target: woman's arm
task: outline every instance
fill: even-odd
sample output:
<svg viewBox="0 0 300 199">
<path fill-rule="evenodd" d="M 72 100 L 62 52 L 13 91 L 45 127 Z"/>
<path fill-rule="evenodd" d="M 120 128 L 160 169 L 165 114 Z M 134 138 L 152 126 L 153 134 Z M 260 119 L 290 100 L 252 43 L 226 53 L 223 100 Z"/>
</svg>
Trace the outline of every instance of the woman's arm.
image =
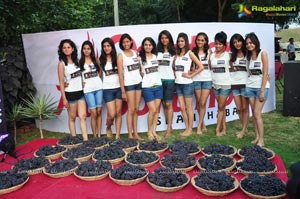
<svg viewBox="0 0 300 199">
<path fill-rule="evenodd" d="M 62 98 L 63 102 L 63 104 L 67 109 L 69 106 L 68 101 L 67 101 L 65 93 L 65 89 L 64 74 L 64 66 L 63 62 L 59 62 L 58 65 L 58 76 L 60 88 Z"/>
<path fill-rule="evenodd" d="M 120 86 L 122 94 L 122 99 L 126 101 L 127 99 L 126 97 L 126 93 L 124 83 L 123 65 L 123 59 L 122 54 L 119 54 L 117 58 L 117 65 L 119 78 Z"/>
<path fill-rule="evenodd" d="M 263 51 L 261 56 L 262 56 L 263 71 L 263 75 L 261 87 L 260 94 L 260 101 L 264 101 L 264 91 L 266 84 L 268 80 L 268 56 L 266 52 L 264 51 Z"/>
</svg>

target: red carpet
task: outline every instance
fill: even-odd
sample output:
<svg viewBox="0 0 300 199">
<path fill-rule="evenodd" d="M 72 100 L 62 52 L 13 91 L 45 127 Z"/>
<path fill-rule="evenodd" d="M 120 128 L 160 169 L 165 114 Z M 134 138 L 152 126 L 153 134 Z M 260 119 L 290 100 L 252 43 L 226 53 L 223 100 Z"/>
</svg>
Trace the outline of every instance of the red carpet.
<svg viewBox="0 0 300 199">
<path fill-rule="evenodd" d="M 199 192 L 190 184 L 181 190 L 173 193 L 163 193 L 155 190 L 145 181 L 136 185 L 130 186 L 121 186 L 116 184 L 107 177 L 107 178 L 97 181 L 89 182 L 80 180 L 73 175 L 59 179 L 51 178 L 41 173 L 42 174 L 31 175 L 29 181 L 20 189 L 14 192 L 6 194 L 0 196 L 1 199 L 23 198 L 30 199 L 45 199 L 43 198 L 52 199 L 63 199 L 67 198 L 76 199 L 80 199 L 84 198 L 89 199 L 99 198 L 108 199 L 113 198 L 132 199 L 145 198 L 166 199 L 173 198 L 171 199 L 190 198 L 215 198 L 213 197 L 207 197 Z M 26 159 L 32 157 L 35 150 L 44 145 L 50 144 L 55 145 L 58 139 L 38 139 L 17 148 L 16 152 L 19 159 Z M 277 165 L 278 171 L 275 175 L 287 183 L 288 178 L 286 173 L 286 169 L 280 156 L 276 155 L 272 161 Z M 0 163 L 0 171 L 9 170 L 16 160 L 9 156 L 7 156 L 5 163 Z M 238 199 L 249 198 L 239 188 L 229 195 L 222 198 L 233 198 Z M 188 173 L 191 177 L 195 175 L 199 172 L 198 168 L 196 168 Z M 147 168 L 151 172 L 159 166 L 159 162 L 153 166 Z M 242 174 L 233 174 L 239 181 L 245 176 Z M 201 153 L 195 157 L 197 159 L 203 155 Z M 0 159 L 3 158 L 1 154 Z M 240 159 L 237 156 L 236 159 Z"/>
</svg>

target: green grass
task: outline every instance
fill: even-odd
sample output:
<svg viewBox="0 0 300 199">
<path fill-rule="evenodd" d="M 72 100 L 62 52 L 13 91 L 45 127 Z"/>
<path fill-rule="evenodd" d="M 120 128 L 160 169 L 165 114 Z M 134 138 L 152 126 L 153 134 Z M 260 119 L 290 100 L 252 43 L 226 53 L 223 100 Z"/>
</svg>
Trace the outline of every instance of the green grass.
<svg viewBox="0 0 300 199">
<path fill-rule="evenodd" d="M 276 100 L 276 110 L 268 113 L 264 113 L 263 115 L 265 139 L 265 146 L 281 156 L 287 169 L 289 169 L 291 164 L 300 160 L 300 117 L 286 117 L 282 115 L 283 107 L 283 94 L 277 93 Z M 179 140 L 179 139 L 196 142 L 202 147 L 212 143 L 221 143 L 233 145 L 237 148 L 251 145 L 251 141 L 255 137 L 253 129 L 252 121 L 250 118 L 248 132 L 242 140 L 235 137 L 235 133 L 239 131 L 241 127 L 239 120 L 233 121 L 227 123 L 227 135 L 222 137 L 215 137 L 215 125 L 207 126 L 208 132 L 200 136 L 194 134 L 188 137 L 181 137 L 179 133 L 183 130 L 174 130 L 171 138 L 161 140 L 171 143 L 175 140 Z M 27 133 L 19 133 L 17 138 L 18 142 L 17 145 L 21 145 L 35 139 L 40 139 L 39 129 L 34 129 Z M 45 138 L 61 138 L 70 134 L 45 131 L 44 134 Z M 146 139 L 146 133 L 140 133 L 141 136 Z M 122 134 L 121 137 L 127 137 L 127 134 Z M 159 135 L 163 136 L 164 132 L 159 132 Z"/>
<path fill-rule="evenodd" d="M 281 42 L 286 43 L 284 42 L 289 42 L 289 38 L 293 37 L 295 42 L 299 42 L 300 40 L 300 28 L 296 28 L 294 29 L 284 29 L 279 31 L 275 33 L 276 35 L 277 36 L 282 38 L 281 41 Z"/>
</svg>

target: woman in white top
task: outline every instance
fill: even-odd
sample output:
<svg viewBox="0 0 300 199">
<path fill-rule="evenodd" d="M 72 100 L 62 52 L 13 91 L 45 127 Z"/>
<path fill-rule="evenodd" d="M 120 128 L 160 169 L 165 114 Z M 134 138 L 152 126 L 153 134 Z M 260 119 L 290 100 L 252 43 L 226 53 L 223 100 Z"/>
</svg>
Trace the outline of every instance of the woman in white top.
<svg viewBox="0 0 300 199">
<path fill-rule="evenodd" d="M 101 137 L 102 117 L 102 110 L 103 98 L 102 81 L 100 77 L 101 73 L 98 60 L 96 59 L 93 44 L 88 40 L 83 43 L 81 49 L 81 57 L 79 61 L 79 64 L 82 72 L 83 86 L 84 95 L 90 111 L 91 115 L 91 128 L 93 133 L 93 137 Z"/>
<path fill-rule="evenodd" d="M 143 79 L 142 82 L 142 94 L 147 105 L 149 110 L 148 119 L 148 139 L 151 140 L 156 139 L 160 139 L 156 132 L 157 123 L 159 112 L 161 100 L 163 97 L 163 89 L 160 75 L 158 69 L 159 66 L 156 55 L 156 45 L 154 41 L 151 37 L 146 37 L 142 42 L 140 55 L 140 59 L 142 70 Z"/>
<path fill-rule="evenodd" d="M 260 43 L 258 38 L 255 33 L 250 33 L 246 35 L 246 37 L 247 59 L 249 62 L 249 76 L 246 85 L 246 95 L 249 99 L 250 105 L 252 110 L 252 114 L 254 118 L 254 126 L 256 138 L 251 142 L 260 146 L 264 146 L 264 130 L 262 116 L 262 110 L 268 96 L 268 92 L 270 85 L 268 79 L 268 56 L 266 52 L 260 49 Z"/>
<path fill-rule="evenodd" d="M 107 114 L 106 131 L 107 137 L 111 138 L 113 136 L 111 128 L 115 120 L 115 126 L 116 134 L 115 138 L 118 139 L 120 138 L 121 125 L 122 121 L 122 116 L 121 112 L 122 106 L 122 97 L 121 92 L 118 72 L 117 65 L 117 55 L 114 43 L 111 38 L 104 38 L 101 43 L 100 65 L 103 71 L 103 97 L 106 104 L 107 110 Z"/>
<path fill-rule="evenodd" d="M 230 93 L 231 89 L 231 84 L 229 70 L 230 66 L 229 61 L 230 61 L 230 57 L 229 53 L 225 51 L 226 45 L 227 35 L 222 31 L 215 35 L 214 41 L 215 45 L 215 51 L 211 54 L 209 62 L 212 72 L 213 88 L 214 94 L 218 103 L 218 114 L 216 130 L 216 136 L 222 136 L 226 134 L 226 118 L 225 113 L 226 101 Z M 222 130 L 220 129 L 222 125 Z"/>
<path fill-rule="evenodd" d="M 82 88 L 82 80 L 81 73 L 80 69 L 78 65 L 77 51 L 77 47 L 73 41 L 69 39 L 65 39 L 60 42 L 58 49 L 59 60 L 58 67 L 58 76 L 61 94 L 62 96 L 63 104 L 68 111 L 68 123 L 71 136 L 76 136 L 76 129 L 75 127 L 76 115 L 77 110 L 80 121 L 80 126 L 83 140 L 88 140 L 87 132 L 86 117 L 86 105 Z M 68 86 L 65 88 L 65 81 Z"/>
<path fill-rule="evenodd" d="M 142 78 L 140 74 L 140 65 L 137 57 L 137 53 L 134 49 L 132 51 L 133 41 L 129 34 L 126 33 L 121 36 L 119 43 L 119 46 L 122 51 L 117 57 L 118 75 L 119 73 L 120 86 L 122 93 L 122 99 L 128 103 L 127 121 L 128 137 L 140 140 L 144 140 L 138 134 L 137 126 L 138 118 L 138 110 L 141 98 L 141 84 Z"/>
<path fill-rule="evenodd" d="M 201 62 L 197 58 L 193 52 L 189 50 L 189 42 L 187 34 L 183 33 L 179 33 L 177 39 L 177 44 L 176 55 L 174 59 L 175 79 L 176 90 L 179 102 L 182 115 L 186 128 L 181 134 L 181 136 L 188 136 L 192 134 L 194 114 L 192 106 L 192 98 L 194 90 L 193 82 L 192 77 L 194 77 L 197 73 L 202 72 L 204 68 Z M 192 61 L 198 66 L 198 69 L 192 72 L 190 70 Z"/>
<path fill-rule="evenodd" d="M 167 125 L 167 128 L 165 136 L 167 138 L 171 137 L 172 133 L 173 113 L 174 113 L 173 108 L 173 100 L 175 89 L 175 78 L 173 68 L 173 63 L 174 57 L 176 53 L 172 36 L 170 32 L 166 30 L 164 30 L 159 33 L 157 47 L 157 53 L 158 51 L 157 57 L 159 65 L 159 72 L 161 76 L 161 78 L 163 89 L 163 95 L 162 104 L 164 109 L 164 113 Z"/>
<path fill-rule="evenodd" d="M 245 94 L 246 94 L 246 84 L 248 77 L 248 63 L 246 57 L 246 44 L 244 38 L 240 34 L 236 33 L 231 37 L 230 42 L 231 57 L 230 60 L 231 69 L 230 70 L 231 82 L 231 86 L 232 92 L 237 110 L 242 126 L 242 130 L 236 133 L 237 138 L 242 138 L 245 134 L 247 130 L 248 123 L 249 117 L 249 101 Z"/>
<path fill-rule="evenodd" d="M 207 34 L 203 32 L 201 32 L 197 34 L 195 41 L 195 46 L 192 51 L 195 55 L 201 62 L 204 67 L 204 70 L 193 77 L 194 91 L 196 99 L 196 106 L 198 111 L 199 117 L 199 123 L 197 129 L 197 134 L 200 135 L 202 134 L 202 131 L 206 133 L 207 129 L 204 122 L 204 119 L 206 111 L 206 103 L 212 87 L 212 80 L 211 71 L 208 65 L 209 56 L 211 52 L 209 48 L 209 42 Z M 193 64 L 192 70 L 198 70 L 197 65 Z"/>
</svg>

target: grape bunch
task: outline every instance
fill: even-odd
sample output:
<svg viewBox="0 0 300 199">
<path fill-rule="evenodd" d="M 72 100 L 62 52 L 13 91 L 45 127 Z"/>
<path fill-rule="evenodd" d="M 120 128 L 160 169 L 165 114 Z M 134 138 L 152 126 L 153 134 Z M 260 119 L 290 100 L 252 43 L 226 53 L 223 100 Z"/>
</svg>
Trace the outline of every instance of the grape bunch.
<svg viewBox="0 0 300 199">
<path fill-rule="evenodd" d="M 76 174 L 80 176 L 98 176 L 108 172 L 112 170 L 112 166 L 110 162 L 104 161 L 98 161 L 94 162 L 86 161 L 84 162 L 82 162 L 75 171 Z"/>
<path fill-rule="evenodd" d="M 152 151 L 158 151 L 164 149 L 168 147 L 168 143 L 164 142 L 159 142 L 155 139 L 150 141 L 145 142 L 141 142 L 139 145 L 139 149 L 141 150 Z"/>
<path fill-rule="evenodd" d="M 76 136 L 69 136 L 59 139 L 58 144 L 61 145 L 73 145 L 82 143 L 83 141 L 82 137 Z"/>
<path fill-rule="evenodd" d="M 93 156 L 94 159 L 101 160 L 112 160 L 124 157 L 125 156 L 125 152 L 123 151 L 121 147 L 115 145 L 112 145 L 105 147 L 99 150 L 96 150 Z"/>
<path fill-rule="evenodd" d="M 206 190 L 213 191 L 226 191 L 230 190 L 234 188 L 234 178 L 224 172 L 201 172 L 201 173 L 196 176 L 198 177 L 195 177 L 195 183 L 197 186 L 202 188 Z"/>
<path fill-rule="evenodd" d="M 46 145 L 41 147 L 34 153 L 38 156 L 48 156 L 56 154 L 63 152 L 63 151 L 67 149 L 66 148 L 62 146 L 58 145 L 54 146 L 50 145 Z"/>
<path fill-rule="evenodd" d="M 185 153 L 176 153 L 174 154 L 166 154 L 162 160 L 161 159 L 161 164 L 166 167 L 172 168 L 176 169 L 175 168 L 179 169 L 182 168 L 187 168 L 192 166 L 195 165 L 196 161 L 195 157 L 193 156 L 191 156 Z"/>
<path fill-rule="evenodd" d="M 158 186 L 163 187 L 175 187 L 180 186 L 188 182 L 189 179 L 187 177 L 183 172 L 177 171 L 171 168 L 166 168 L 160 167 L 156 169 L 155 170 L 154 172 L 149 174 L 148 176 L 148 180 L 152 183 Z"/>
<path fill-rule="evenodd" d="M 51 164 L 49 164 L 45 166 L 45 170 L 47 173 L 54 174 L 65 172 L 75 168 L 80 164 L 75 160 L 73 159 L 65 159 L 63 160 L 59 160 Z"/>
<path fill-rule="evenodd" d="M 146 164 L 154 162 L 158 160 L 159 158 L 159 156 L 154 153 L 150 152 L 139 151 L 135 151 L 127 154 L 126 160 L 130 163 L 135 164 Z"/>
<path fill-rule="evenodd" d="M 111 171 L 111 177 L 115 179 L 122 180 L 133 180 L 144 177 L 146 174 L 147 176 L 147 171 L 144 167 L 140 166 L 133 165 L 126 163 L 124 163 L 119 167 Z"/>
<path fill-rule="evenodd" d="M 220 154 L 223 155 L 231 155 L 235 153 L 233 152 L 235 152 L 233 147 L 229 146 L 230 145 L 222 144 L 213 143 L 209 145 L 204 147 L 202 151 L 206 154 L 210 155 L 214 153 Z"/>
<path fill-rule="evenodd" d="M 194 142 L 188 141 L 177 140 L 173 142 L 169 147 L 173 153 L 176 152 L 185 152 L 191 154 L 189 153 L 194 153 L 199 151 L 198 144 Z"/>
<path fill-rule="evenodd" d="M 272 152 L 269 151 L 264 148 L 261 147 L 257 145 L 253 145 L 255 146 L 246 146 L 240 149 L 239 154 L 243 156 L 258 156 L 256 155 L 265 156 L 267 158 L 271 158 L 273 156 Z"/>
<path fill-rule="evenodd" d="M 269 172 L 274 170 L 275 169 L 275 165 L 272 161 L 268 160 L 265 156 L 261 155 L 256 155 L 258 156 L 245 156 L 245 157 L 241 162 L 237 162 L 236 166 L 238 168 L 248 172 Z"/>
<path fill-rule="evenodd" d="M 201 167 L 208 171 L 216 171 L 228 168 L 234 165 L 234 161 L 233 158 L 225 156 L 223 156 L 219 154 L 212 154 L 212 156 L 205 156 L 199 159 L 198 162 L 199 163 Z"/>
<path fill-rule="evenodd" d="M 263 196 L 276 196 L 280 195 L 285 194 L 286 190 L 286 186 L 285 185 L 281 180 L 276 177 L 272 175 L 261 176 L 255 173 L 254 173 L 252 174 L 251 174 L 246 178 L 241 181 L 241 187 L 246 191 L 252 194 Z"/>
<path fill-rule="evenodd" d="M 126 138 L 124 139 L 118 139 L 112 142 L 110 145 L 113 145 L 121 147 L 123 149 L 130 148 L 138 145 L 138 144 L 137 140 L 133 139 Z"/>
<path fill-rule="evenodd" d="M 3 189 L 7 189 L 23 183 L 24 182 L 25 182 L 28 177 L 28 174 L 25 172 L 18 172 L 18 171 L 13 169 L 13 170 L 6 171 L 4 172 L 0 172 L 0 190 Z"/>
<path fill-rule="evenodd" d="M 25 171 L 32 170 L 36 169 L 41 168 L 50 163 L 49 160 L 44 157 L 34 157 L 24 160 L 20 160 L 14 165 L 14 169 L 16 169 L 18 171 Z"/>
<path fill-rule="evenodd" d="M 107 144 L 110 144 L 108 143 L 112 140 L 107 137 L 103 136 L 103 137 L 96 138 L 92 138 L 82 144 L 84 144 L 84 146 L 92 148 L 95 148 L 103 146 Z"/>
<path fill-rule="evenodd" d="M 85 157 L 92 154 L 94 151 L 94 149 L 89 147 L 87 147 L 84 145 L 80 145 L 80 146 L 72 148 L 62 154 L 63 157 L 66 158 L 78 158 Z"/>
</svg>

